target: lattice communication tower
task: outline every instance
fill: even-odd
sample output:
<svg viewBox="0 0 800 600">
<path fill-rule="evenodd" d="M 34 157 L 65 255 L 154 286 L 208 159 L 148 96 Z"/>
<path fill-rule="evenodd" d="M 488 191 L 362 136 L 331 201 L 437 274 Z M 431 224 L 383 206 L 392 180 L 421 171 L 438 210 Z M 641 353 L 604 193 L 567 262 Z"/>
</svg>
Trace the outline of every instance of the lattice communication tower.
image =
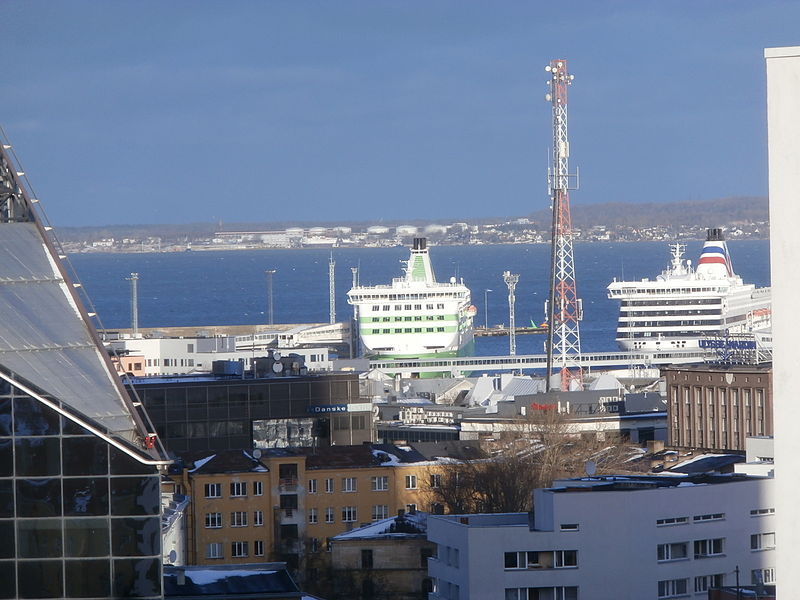
<svg viewBox="0 0 800 600">
<path fill-rule="evenodd" d="M 503 274 L 503 278 L 508 288 L 509 320 L 509 355 L 516 355 L 516 336 L 515 313 L 515 289 L 519 279 L 519 274 L 513 274 L 509 271 L 505 271 Z"/>
<path fill-rule="evenodd" d="M 548 183 L 553 212 L 550 287 L 546 312 L 548 325 L 547 354 L 548 388 L 554 365 L 558 368 L 561 378 L 561 389 L 566 391 L 582 384 L 580 335 L 579 322 L 582 318 L 582 301 L 577 297 L 569 195 L 569 191 L 577 188 L 578 175 L 569 173 L 569 145 L 567 121 L 567 89 L 575 77 L 568 72 L 566 59 L 554 59 L 544 69 L 550 74 L 549 91 L 544 98 L 552 104 L 552 117 L 553 139 L 552 163 L 548 170 Z"/>
</svg>

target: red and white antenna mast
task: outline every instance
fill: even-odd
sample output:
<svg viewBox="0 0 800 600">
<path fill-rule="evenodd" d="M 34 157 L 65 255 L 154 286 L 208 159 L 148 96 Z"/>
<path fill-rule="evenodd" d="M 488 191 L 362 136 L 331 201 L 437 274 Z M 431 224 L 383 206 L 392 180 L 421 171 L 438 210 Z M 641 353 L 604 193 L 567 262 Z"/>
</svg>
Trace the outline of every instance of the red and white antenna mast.
<svg viewBox="0 0 800 600">
<path fill-rule="evenodd" d="M 578 176 L 569 172 L 569 146 L 567 122 L 567 89 L 575 77 L 568 72 L 566 59 L 554 59 L 544 68 L 552 76 L 548 82 L 549 91 L 544 98 L 552 104 L 553 135 L 553 148 L 552 163 L 548 170 L 548 183 L 553 212 L 550 287 L 546 313 L 548 322 L 547 361 L 548 389 L 554 366 L 559 370 L 561 377 L 561 391 L 575 389 L 575 383 L 582 385 L 581 356 L 579 322 L 582 318 L 582 302 L 577 296 L 569 196 L 569 190 L 577 188 Z"/>
</svg>

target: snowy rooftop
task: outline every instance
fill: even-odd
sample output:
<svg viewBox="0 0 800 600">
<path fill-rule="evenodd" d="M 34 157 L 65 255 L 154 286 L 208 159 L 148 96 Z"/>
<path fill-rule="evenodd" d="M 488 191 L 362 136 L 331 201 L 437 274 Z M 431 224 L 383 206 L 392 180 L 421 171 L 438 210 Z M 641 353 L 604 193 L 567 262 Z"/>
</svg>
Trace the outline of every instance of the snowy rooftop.
<svg viewBox="0 0 800 600">
<path fill-rule="evenodd" d="M 386 539 L 416 537 L 425 537 L 427 529 L 427 513 L 416 512 L 414 513 L 406 513 L 391 518 L 383 519 L 338 535 L 332 539 L 335 541 L 373 538 Z"/>
</svg>

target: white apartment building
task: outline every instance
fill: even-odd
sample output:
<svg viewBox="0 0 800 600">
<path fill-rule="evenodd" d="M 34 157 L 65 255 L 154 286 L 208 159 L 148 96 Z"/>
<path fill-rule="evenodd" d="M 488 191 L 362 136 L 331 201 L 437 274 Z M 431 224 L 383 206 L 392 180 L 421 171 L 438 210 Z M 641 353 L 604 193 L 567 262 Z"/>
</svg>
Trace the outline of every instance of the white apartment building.
<svg viewBox="0 0 800 600">
<path fill-rule="evenodd" d="M 219 360 L 243 361 L 245 370 L 252 368 L 253 359 L 267 356 L 267 351 L 262 349 L 237 349 L 234 336 L 210 338 L 125 338 L 113 341 L 112 346 L 119 352 L 125 352 L 131 355 L 141 356 L 146 376 L 182 375 L 212 372 L 212 362 Z M 304 358 L 306 368 L 310 371 L 329 371 L 331 366 L 327 347 L 307 348 L 277 349 L 282 355 L 297 354 Z"/>
<path fill-rule="evenodd" d="M 706 598 L 708 587 L 735 584 L 737 566 L 741 584 L 775 583 L 775 526 L 774 479 L 739 476 L 707 476 L 699 477 L 604 477 L 560 481 L 552 488 L 535 490 L 533 516 L 527 513 L 431 516 L 428 521 L 428 539 L 438 545 L 437 557 L 429 559 L 429 574 L 436 584 L 430 600 L 500 599 L 511 600 L 658 600 L 670 598 Z"/>
</svg>

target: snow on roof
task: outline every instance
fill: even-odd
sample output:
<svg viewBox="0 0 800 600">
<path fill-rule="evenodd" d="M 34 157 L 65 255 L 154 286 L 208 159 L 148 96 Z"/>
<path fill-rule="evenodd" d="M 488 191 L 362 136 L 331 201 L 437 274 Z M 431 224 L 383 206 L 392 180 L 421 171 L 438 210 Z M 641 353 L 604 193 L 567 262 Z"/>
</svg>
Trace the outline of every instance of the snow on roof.
<svg viewBox="0 0 800 600">
<path fill-rule="evenodd" d="M 241 569 L 239 570 L 193 570 L 185 572 L 185 577 L 190 580 L 196 585 L 206 585 L 233 577 L 244 577 L 266 575 L 277 573 L 274 571 L 248 570 Z"/>
<path fill-rule="evenodd" d="M 427 513 L 420 512 L 406 513 L 402 516 L 386 518 L 338 535 L 333 538 L 334 541 L 339 540 L 371 538 L 380 537 L 399 538 L 424 536 L 427 529 Z M 417 533 L 390 531 L 391 527 L 399 520 L 404 521 L 410 526 L 419 530 Z"/>
<path fill-rule="evenodd" d="M 216 457 L 216 453 L 202 459 L 194 461 L 194 468 L 188 471 L 190 472 L 194 472 L 198 470 L 208 462 Z"/>
</svg>

